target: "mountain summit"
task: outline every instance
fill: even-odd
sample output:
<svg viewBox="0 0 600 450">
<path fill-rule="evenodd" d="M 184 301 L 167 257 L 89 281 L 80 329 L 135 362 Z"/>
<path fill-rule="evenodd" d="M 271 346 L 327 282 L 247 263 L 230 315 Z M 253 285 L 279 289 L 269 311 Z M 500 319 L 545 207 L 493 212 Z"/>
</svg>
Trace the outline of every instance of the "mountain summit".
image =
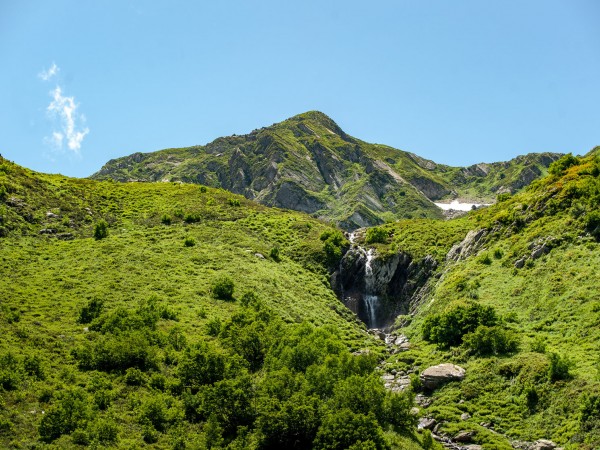
<svg viewBox="0 0 600 450">
<path fill-rule="evenodd" d="M 164 150 L 150 153 L 137 153 L 110 161 L 90 178 L 123 181 L 180 181 L 224 188 L 266 205 L 302 211 L 336 223 L 349 230 L 400 218 L 422 217 L 441 218 L 444 213 L 432 202 L 459 198 L 478 203 L 488 203 L 494 200 L 497 193 L 517 191 L 546 172 L 547 166 L 561 155 L 552 153 L 532 154 L 518 157 L 508 162 L 476 165 L 464 168 L 441 165 L 412 154 L 388 146 L 364 142 L 345 133 L 330 117 L 319 111 L 310 111 L 269 126 L 257 129 L 246 135 L 221 137 L 206 145 Z"/>
</svg>

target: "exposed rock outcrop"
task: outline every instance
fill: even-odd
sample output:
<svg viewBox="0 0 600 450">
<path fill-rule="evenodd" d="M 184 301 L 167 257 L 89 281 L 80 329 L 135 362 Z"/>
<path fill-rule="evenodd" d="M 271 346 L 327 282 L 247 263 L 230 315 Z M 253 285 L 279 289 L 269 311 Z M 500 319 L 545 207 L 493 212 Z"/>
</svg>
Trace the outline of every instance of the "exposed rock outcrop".
<svg viewBox="0 0 600 450">
<path fill-rule="evenodd" d="M 464 368 L 450 363 L 444 363 L 438 365 L 429 367 L 420 374 L 420 379 L 424 387 L 431 390 L 435 389 L 450 381 L 461 381 L 464 379 L 466 372 Z"/>
<path fill-rule="evenodd" d="M 487 229 L 476 229 L 468 232 L 465 238 L 459 243 L 453 246 L 449 251 L 446 257 L 447 260 L 458 261 L 463 260 L 476 253 L 479 249 L 488 233 Z"/>
<path fill-rule="evenodd" d="M 400 314 L 407 314 L 410 309 L 410 302 L 414 294 L 423 287 L 437 266 L 436 260 L 429 256 L 415 262 L 407 253 L 401 252 L 383 258 L 355 245 L 342 258 L 339 268 L 331 277 L 332 286 L 345 305 L 354 312 L 370 327 L 384 327 L 392 323 L 395 317 Z M 369 295 L 379 297 L 376 305 L 367 305 L 365 301 Z M 373 309 L 368 311 L 368 306 Z"/>
</svg>

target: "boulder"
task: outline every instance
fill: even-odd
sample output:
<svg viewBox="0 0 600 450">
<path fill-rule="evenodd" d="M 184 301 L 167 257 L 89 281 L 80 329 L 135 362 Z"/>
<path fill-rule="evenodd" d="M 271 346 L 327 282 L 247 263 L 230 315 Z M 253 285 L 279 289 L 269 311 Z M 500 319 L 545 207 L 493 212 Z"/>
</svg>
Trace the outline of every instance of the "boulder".
<svg viewBox="0 0 600 450">
<path fill-rule="evenodd" d="M 557 446 L 555 443 L 549 440 L 541 439 L 540 439 L 535 442 L 531 448 L 531 450 L 552 450 L 556 448 Z"/>
<path fill-rule="evenodd" d="M 521 258 L 514 263 L 514 267 L 518 269 L 519 269 L 525 266 L 526 258 Z"/>
<path fill-rule="evenodd" d="M 468 413 L 466 412 L 462 414 L 461 415 L 460 417 L 462 421 L 465 421 L 470 419 L 471 417 L 472 416 Z"/>
<path fill-rule="evenodd" d="M 462 431 L 455 435 L 453 439 L 454 441 L 463 443 L 466 442 L 471 442 L 473 437 L 474 437 L 475 433 L 474 431 Z"/>
<path fill-rule="evenodd" d="M 536 248 L 535 248 L 531 254 L 531 258 L 533 259 L 537 259 L 546 254 L 550 252 L 550 248 L 545 244 L 544 244 L 540 246 Z"/>
<path fill-rule="evenodd" d="M 434 428 L 436 424 L 437 423 L 435 419 L 431 418 L 421 418 L 417 426 L 418 429 L 426 429 L 430 430 Z"/>
<path fill-rule="evenodd" d="M 421 373 L 420 379 L 424 387 L 428 389 L 434 389 L 450 381 L 461 381 L 464 379 L 466 371 L 463 367 L 448 363 L 444 363 L 435 366 L 431 366 Z"/>
</svg>

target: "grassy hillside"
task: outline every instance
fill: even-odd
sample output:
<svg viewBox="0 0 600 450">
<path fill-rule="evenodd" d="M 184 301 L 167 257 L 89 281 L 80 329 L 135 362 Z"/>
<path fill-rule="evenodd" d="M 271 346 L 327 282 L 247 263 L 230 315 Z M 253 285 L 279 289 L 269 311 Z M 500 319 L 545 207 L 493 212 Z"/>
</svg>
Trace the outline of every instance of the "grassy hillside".
<svg viewBox="0 0 600 450">
<path fill-rule="evenodd" d="M 502 197 L 498 204 L 446 223 L 408 222 L 383 226 L 388 241 L 377 245 L 381 254 L 401 248 L 416 256 L 431 254 L 443 263 L 437 277 L 430 281 L 429 292 L 412 317 L 399 318 L 413 345 L 412 350 L 390 358 L 390 367 L 401 371 L 417 365 L 422 370 L 432 364 L 451 361 L 467 369 L 467 375 L 463 383 L 452 383 L 431 393 L 432 403 L 421 412 L 425 416 L 432 417 L 442 424 L 440 430 L 452 436 L 461 431 L 473 431 L 472 441 L 488 448 L 511 448 L 509 441 L 550 439 L 566 448 L 597 448 L 600 444 L 600 291 L 597 284 L 600 279 L 600 160 L 597 149 L 581 159 L 567 155 L 551 166 L 549 176 L 536 182 L 522 194 Z M 451 251 L 452 259 L 444 257 L 468 230 L 477 230 L 463 244 L 464 252 Z"/>
<path fill-rule="evenodd" d="M 414 418 L 408 414 L 411 396 L 387 393 L 374 370 L 383 349 L 333 294 L 328 283 L 327 266 L 346 243 L 341 235 L 329 226 L 300 213 L 267 208 L 222 190 L 178 183 L 132 183 L 98 182 L 35 173 L 0 159 L 0 213 L 3 237 L 0 241 L 0 362 L 0 448 L 142 448 L 334 448 L 362 442 L 375 448 L 421 448 L 413 434 Z M 326 232 L 340 237 L 336 241 L 319 239 Z M 352 398 L 369 397 L 368 403 L 353 403 Z"/>
<path fill-rule="evenodd" d="M 98 179 L 161 181 L 182 181 L 224 188 L 267 205 L 303 211 L 334 222 L 346 230 L 406 218 L 442 218 L 442 211 L 433 204 L 434 200 L 460 198 L 487 203 L 493 201 L 497 193 L 517 191 L 545 173 L 547 167 L 559 154 L 532 154 L 503 163 L 481 164 L 466 168 L 448 167 L 387 146 L 367 143 L 346 134 L 332 119 L 317 111 L 311 111 L 244 135 L 219 138 L 205 146 L 163 150 L 151 153 L 138 153 L 110 161 L 91 178 Z"/>
</svg>

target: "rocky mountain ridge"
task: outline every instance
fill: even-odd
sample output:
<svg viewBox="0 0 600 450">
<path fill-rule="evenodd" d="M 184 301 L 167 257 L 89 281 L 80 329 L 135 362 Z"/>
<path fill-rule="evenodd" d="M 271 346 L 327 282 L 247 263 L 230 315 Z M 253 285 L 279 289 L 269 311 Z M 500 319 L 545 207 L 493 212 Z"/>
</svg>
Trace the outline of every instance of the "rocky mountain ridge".
<svg viewBox="0 0 600 450">
<path fill-rule="evenodd" d="M 206 145 L 144 153 L 137 153 L 110 161 L 90 177 L 99 180 L 167 182 L 179 181 L 223 188 L 266 205 L 301 211 L 334 222 L 346 230 L 375 225 L 402 218 L 443 218 L 443 213 L 432 201 L 461 198 L 483 203 L 491 203 L 499 193 L 514 193 L 546 173 L 547 167 L 561 155 L 553 153 L 527 154 L 506 162 L 478 164 L 464 168 L 446 166 L 388 146 L 364 142 L 347 134 L 330 118 L 318 111 L 311 111 L 244 135 L 219 138 Z"/>
</svg>

